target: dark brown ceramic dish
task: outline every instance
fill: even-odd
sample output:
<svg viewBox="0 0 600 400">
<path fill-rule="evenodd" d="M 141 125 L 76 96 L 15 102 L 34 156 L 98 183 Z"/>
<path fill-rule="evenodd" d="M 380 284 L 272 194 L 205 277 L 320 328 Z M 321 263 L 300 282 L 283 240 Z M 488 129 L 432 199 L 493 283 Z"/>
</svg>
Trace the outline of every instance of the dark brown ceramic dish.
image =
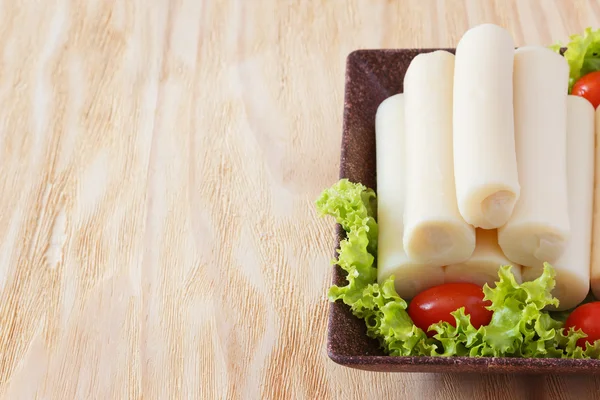
<svg viewBox="0 0 600 400">
<path fill-rule="evenodd" d="M 340 176 L 376 189 L 375 136 L 374 126 L 377 107 L 385 98 L 403 91 L 403 80 L 405 72 L 412 58 L 420 53 L 432 51 L 435 49 L 405 49 L 401 50 L 362 50 L 353 52 L 348 56 L 345 87 L 344 120 L 341 154 Z M 508 373 L 600 373 L 600 360 L 542 359 L 509 358 L 427 357 L 386 357 L 379 347 L 377 342 L 367 337 L 364 322 L 353 316 L 347 306 L 339 302 L 331 304 L 329 320 L 327 349 L 330 358 L 338 364 L 359 369 L 392 372 L 434 372 L 457 373 L 476 372 L 487 373 L 491 372 Z M 342 270 L 336 266 L 333 273 L 333 284 L 345 285 L 345 278 Z M 336 249 L 343 238 L 343 231 L 338 227 Z"/>
</svg>

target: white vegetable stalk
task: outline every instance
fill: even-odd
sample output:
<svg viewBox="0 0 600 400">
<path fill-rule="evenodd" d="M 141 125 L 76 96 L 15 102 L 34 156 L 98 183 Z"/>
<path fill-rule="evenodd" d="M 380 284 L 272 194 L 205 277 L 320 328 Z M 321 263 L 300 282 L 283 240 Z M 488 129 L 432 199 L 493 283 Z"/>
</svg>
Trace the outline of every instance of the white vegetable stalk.
<svg viewBox="0 0 600 400">
<path fill-rule="evenodd" d="M 453 118 L 454 134 L 453 138 L 454 162 L 458 207 L 465 220 L 476 227 L 487 229 L 497 228 L 505 224 L 511 215 L 520 194 L 515 148 L 513 106 L 513 72 L 514 44 L 510 34 L 502 28 L 492 24 L 484 24 L 467 31 L 457 45 L 454 78 L 454 105 Z"/>
<path fill-rule="evenodd" d="M 569 240 L 570 232 L 567 197 L 566 139 L 567 123 L 567 95 L 569 68 L 566 59 L 545 47 L 530 46 L 515 50 L 514 71 L 514 101 L 515 135 L 519 180 L 521 187 L 520 197 L 508 222 L 498 230 L 499 245 L 509 259 L 526 267 L 535 267 L 541 269 L 544 261 L 553 263 L 561 257 Z"/>
<path fill-rule="evenodd" d="M 399 94 L 391 97 L 382 102 L 377 111 L 376 118 L 376 130 L 378 223 L 379 232 L 378 243 L 378 281 L 382 284 L 391 274 L 396 277 L 395 282 L 396 290 L 400 296 L 406 299 L 410 299 L 420 292 L 444 282 L 444 273 L 442 267 L 420 264 L 409 258 L 404 250 L 403 241 L 403 234 L 404 228 L 403 217 L 405 186 L 405 179 L 404 136 L 405 132 L 404 117 L 404 94 Z"/>
<path fill-rule="evenodd" d="M 436 265 L 445 265 L 464 261 L 470 257 L 475 247 L 475 230 L 461 216 L 457 205 L 454 181 L 454 167 L 452 149 L 452 119 L 454 60 L 454 55 L 444 51 L 436 51 L 431 53 L 421 54 L 415 57 L 408 68 L 404 80 L 406 139 L 406 170 L 410 172 L 406 178 L 406 192 L 404 216 L 405 229 L 403 241 L 405 250 L 410 258 L 420 263 Z"/>
</svg>

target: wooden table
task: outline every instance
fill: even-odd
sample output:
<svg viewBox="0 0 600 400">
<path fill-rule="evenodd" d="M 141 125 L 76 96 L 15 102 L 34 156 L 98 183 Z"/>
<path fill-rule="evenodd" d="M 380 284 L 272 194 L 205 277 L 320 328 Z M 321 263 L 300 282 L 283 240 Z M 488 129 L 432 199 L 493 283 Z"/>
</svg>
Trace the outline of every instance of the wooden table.
<svg viewBox="0 0 600 400">
<path fill-rule="evenodd" d="M 94 0 L 4 1 L 0 9 L 0 354 L 0 396 L 9 399 L 140 399 L 352 399 L 441 399 L 594 398 L 600 389 L 600 380 L 584 377 L 457 376 L 426 374 L 377 374 L 350 370 L 330 362 L 325 351 L 328 282 L 333 232 L 332 220 L 317 218 L 312 204 L 322 189 L 337 180 L 341 124 L 345 57 L 353 49 L 454 46 L 466 28 L 486 21 L 509 28 L 518 44 L 548 44 L 591 26 L 600 27 L 599 1 L 467 0 L 338 1 L 218 0 Z"/>
</svg>

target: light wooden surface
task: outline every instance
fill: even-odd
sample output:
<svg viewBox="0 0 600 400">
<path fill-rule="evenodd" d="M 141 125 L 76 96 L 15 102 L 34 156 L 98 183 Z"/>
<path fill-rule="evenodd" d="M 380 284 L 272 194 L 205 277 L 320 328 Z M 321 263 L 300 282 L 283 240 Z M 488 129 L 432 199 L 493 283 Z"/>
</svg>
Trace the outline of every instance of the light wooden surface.
<svg viewBox="0 0 600 400">
<path fill-rule="evenodd" d="M 549 44 L 589 26 L 600 26 L 599 1 L 543 0 L 386 1 L 196 0 L 3 0 L 0 4 L 0 368 L 0 397 L 11 399 L 121 399 L 132 398 L 163 399 L 438 399 L 595 398 L 600 389 L 600 380 L 584 377 L 457 376 L 426 374 L 379 374 L 355 371 L 335 365 L 327 357 L 325 347 L 328 283 L 333 229 L 332 220 L 317 220 L 312 203 L 322 189 L 337 180 L 342 108 L 345 56 L 354 49 L 453 46 L 467 27 L 492 21 L 511 29 L 517 44 Z"/>
</svg>

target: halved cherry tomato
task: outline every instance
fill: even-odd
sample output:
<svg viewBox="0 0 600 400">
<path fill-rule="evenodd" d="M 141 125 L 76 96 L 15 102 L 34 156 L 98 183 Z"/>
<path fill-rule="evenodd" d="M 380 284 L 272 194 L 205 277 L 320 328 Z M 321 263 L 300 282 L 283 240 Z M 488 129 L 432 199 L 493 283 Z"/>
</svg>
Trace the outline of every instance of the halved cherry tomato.
<svg viewBox="0 0 600 400">
<path fill-rule="evenodd" d="M 581 330 L 589 336 L 578 340 L 577 345 L 581 347 L 585 348 L 585 343 L 588 342 L 592 343 L 600 338 L 600 301 L 587 303 L 578 307 L 570 314 L 565 323 L 565 330 L 567 330 L 571 327 Z"/>
<path fill-rule="evenodd" d="M 592 103 L 593 107 L 596 108 L 600 105 L 600 71 L 596 71 L 585 75 L 578 80 L 573 86 L 571 94 L 573 95 L 580 96 L 585 98 Z"/>
<path fill-rule="evenodd" d="M 491 305 L 490 301 L 483 301 L 484 293 L 480 286 L 470 283 L 447 283 L 425 290 L 413 298 L 408 307 L 408 312 L 415 325 L 427 332 L 430 337 L 436 334 L 434 331 L 427 331 L 430 326 L 441 321 L 446 321 L 455 327 L 455 319 L 450 313 L 462 307 L 465 307 L 465 313 L 470 315 L 472 325 L 476 328 L 489 324 L 493 313 L 484 307 Z"/>
</svg>

